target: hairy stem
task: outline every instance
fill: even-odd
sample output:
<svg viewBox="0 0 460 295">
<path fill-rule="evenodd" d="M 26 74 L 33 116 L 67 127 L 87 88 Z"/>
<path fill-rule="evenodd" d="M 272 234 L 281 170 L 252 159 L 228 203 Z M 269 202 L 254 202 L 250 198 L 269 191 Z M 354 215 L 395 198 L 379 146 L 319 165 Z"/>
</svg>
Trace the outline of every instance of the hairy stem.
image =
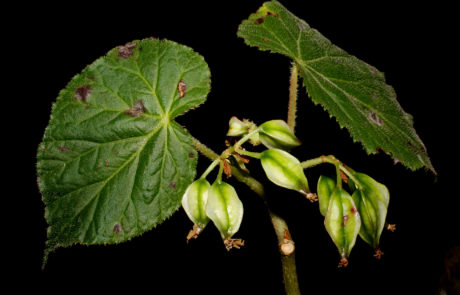
<svg viewBox="0 0 460 295">
<path fill-rule="evenodd" d="M 290 80 L 289 93 L 289 97 L 288 110 L 287 123 L 293 132 L 295 128 L 296 122 L 297 98 L 298 78 L 298 70 L 296 65 L 295 62 L 292 63 Z"/>
<path fill-rule="evenodd" d="M 219 155 L 205 145 L 203 144 L 195 138 L 193 136 L 193 140 L 195 148 L 203 155 L 209 159 L 213 161 L 219 157 Z"/>
<path fill-rule="evenodd" d="M 239 181 L 245 184 L 258 195 L 262 198 L 266 206 L 273 226 L 279 243 L 279 248 L 281 255 L 281 259 L 283 275 L 283 279 L 286 293 L 288 295 L 296 295 L 300 294 L 297 275 L 294 252 L 287 254 L 283 252 L 283 246 L 287 243 L 294 244 L 290 236 L 288 227 L 284 219 L 272 212 L 268 207 L 264 188 L 262 184 L 248 174 L 240 170 L 239 168 L 232 166 L 232 175 Z M 196 149 L 206 157 L 213 161 L 217 159 L 220 156 L 195 138 L 193 138 Z"/>
</svg>

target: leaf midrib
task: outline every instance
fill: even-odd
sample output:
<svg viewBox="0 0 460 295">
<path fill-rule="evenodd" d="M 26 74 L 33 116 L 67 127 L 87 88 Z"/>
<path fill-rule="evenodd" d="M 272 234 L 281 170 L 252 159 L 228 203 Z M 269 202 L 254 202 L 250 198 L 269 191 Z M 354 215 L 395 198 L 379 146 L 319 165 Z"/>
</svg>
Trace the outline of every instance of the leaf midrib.
<svg viewBox="0 0 460 295">
<path fill-rule="evenodd" d="M 321 57 L 310 60 L 302 60 L 300 52 L 300 38 L 305 32 L 299 29 L 299 35 L 297 39 L 295 39 L 292 33 L 284 22 L 283 18 L 279 17 L 280 22 L 289 33 L 292 40 L 295 41 L 297 49 L 297 54 L 294 54 L 285 44 L 278 36 L 274 35 L 270 29 L 263 23 L 265 30 L 277 39 L 279 44 L 292 54 L 292 57 L 298 65 L 306 69 L 306 71 L 313 71 L 320 76 L 331 85 L 341 92 L 352 101 L 357 102 L 361 105 L 375 112 L 380 118 L 384 119 L 385 124 L 389 124 L 404 138 L 408 139 L 412 142 L 418 142 L 414 138 L 402 131 L 400 127 L 387 118 L 386 114 L 356 98 L 345 90 L 332 81 L 330 77 L 327 77 L 322 74 L 309 65 L 311 62 L 330 57 L 332 57 L 327 54 Z M 350 119 L 350 116 L 343 108 L 333 97 L 329 95 L 334 102 L 339 105 L 345 115 Z M 356 109 L 369 121 L 368 116 L 361 110 L 363 109 L 357 107 Z M 339 58 L 343 58 L 350 59 L 352 56 L 336 56 Z M 391 142 L 390 138 L 382 131 L 388 142 Z M 400 149 L 393 145 L 393 149 L 400 151 Z M 319 82 L 315 79 L 322 89 L 326 91 Z M 349 83 L 353 81 L 340 80 L 347 83 Z M 359 81 L 355 83 L 366 86 Z M 423 159 L 422 163 L 426 163 Z M 270 15 L 268 17 L 275 17 Z"/>
</svg>

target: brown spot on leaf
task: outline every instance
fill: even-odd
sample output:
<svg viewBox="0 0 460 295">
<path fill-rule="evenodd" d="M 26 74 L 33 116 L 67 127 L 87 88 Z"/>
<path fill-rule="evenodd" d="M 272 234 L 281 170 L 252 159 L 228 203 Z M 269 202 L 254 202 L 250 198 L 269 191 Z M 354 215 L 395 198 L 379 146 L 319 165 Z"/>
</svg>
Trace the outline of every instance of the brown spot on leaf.
<svg viewBox="0 0 460 295">
<path fill-rule="evenodd" d="M 142 100 L 139 100 L 134 103 L 133 107 L 126 110 L 125 113 L 126 114 L 132 117 L 138 117 L 141 115 L 145 113 L 145 107 Z"/>
<path fill-rule="evenodd" d="M 189 158 L 194 158 L 195 157 L 195 153 L 194 152 L 190 152 L 188 155 Z"/>
<path fill-rule="evenodd" d="M 265 42 L 268 42 L 268 39 L 267 38 L 263 38 L 264 43 Z"/>
<path fill-rule="evenodd" d="M 414 144 L 412 142 L 408 141 L 407 143 L 414 153 L 418 154 L 418 152 L 426 153 L 426 148 L 422 145 L 418 146 L 418 147 Z"/>
<path fill-rule="evenodd" d="M 264 17 L 263 19 L 262 17 L 257 19 L 253 22 L 256 24 L 262 24 L 264 21 Z"/>
<path fill-rule="evenodd" d="M 65 152 L 70 151 L 70 148 L 65 146 L 59 146 L 58 148 L 61 152 Z"/>
<path fill-rule="evenodd" d="M 171 181 L 169 184 L 169 187 L 173 188 L 171 189 L 176 189 L 176 185 L 177 185 L 175 181 Z"/>
<path fill-rule="evenodd" d="M 279 15 L 270 11 L 267 11 L 266 16 L 275 16 L 273 17 L 279 18 Z"/>
<path fill-rule="evenodd" d="M 84 85 L 79 87 L 75 90 L 75 94 L 74 97 L 78 100 L 84 102 L 86 102 L 91 94 L 92 90 L 90 86 L 88 85 Z"/>
<path fill-rule="evenodd" d="M 178 89 L 180 98 L 183 98 L 185 96 L 186 92 L 186 88 L 187 86 L 185 82 L 181 80 L 178 84 L 177 89 Z"/>
<path fill-rule="evenodd" d="M 122 233 L 123 231 L 123 229 L 121 225 L 117 223 L 117 224 L 114 225 L 113 230 L 115 233 Z"/>
<path fill-rule="evenodd" d="M 386 152 L 383 148 L 379 147 L 377 147 L 376 150 L 377 152 L 381 152 L 386 153 Z"/>
<path fill-rule="evenodd" d="M 384 125 L 383 124 L 383 122 L 378 116 L 375 112 L 371 111 L 369 114 L 369 118 L 376 124 L 380 126 Z"/>
<path fill-rule="evenodd" d="M 350 210 L 351 213 L 354 214 L 358 212 L 358 211 L 356 207 L 352 207 Z"/>
<path fill-rule="evenodd" d="M 106 158 L 104 161 L 106 167 L 107 166 L 108 167 L 109 166 L 109 162 Z"/>
<path fill-rule="evenodd" d="M 125 59 L 130 57 L 133 55 L 133 51 L 137 44 L 133 42 L 134 43 L 130 43 L 128 42 L 123 46 L 119 46 L 118 49 L 118 57 L 123 58 Z"/>
</svg>

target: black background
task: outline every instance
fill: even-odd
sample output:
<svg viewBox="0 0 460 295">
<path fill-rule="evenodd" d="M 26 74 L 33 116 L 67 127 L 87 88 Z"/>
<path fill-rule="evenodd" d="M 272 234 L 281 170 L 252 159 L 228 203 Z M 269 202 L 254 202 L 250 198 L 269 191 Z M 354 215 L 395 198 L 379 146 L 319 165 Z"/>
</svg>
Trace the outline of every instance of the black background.
<svg viewBox="0 0 460 295">
<path fill-rule="evenodd" d="M 184 239 L 191 225 L 182 209 L 155 229 L 129 242 L 114 246 L 75 246 L 52 253 L 45 271 L 40 270 L 46 235 L 44 208 L 35 180 L 35 153 L 48 121 L 52 102 L 75 74 L 112 48 L 130 41 L 152 36 L 169 39 L 191 47 L 205 58 L 211 70 L 212 88 L 205 105 L 177 119 L 196 137 L 216 151 L 223 151 L 229 117 L 250 118 L 257 123 L 286 117 L 290 61 L 284 57 L 248 47 L 236 35 L 238 24 L 261 5 L 262 1 L 234 1 L 210 4 L 172 1 L 146 4 L 126 1 L 97 7 L 80 2 L 73 5 L 27 6 L 27 14 L 20 13 L 16 21 L 22 25 L 19 35 L 22 57 L 14 61 L 22 74 L 27 73 L 27 82 L 15 87 L 14 106 L 8 113 L 26 109 L 28 127 L 21 127 L 23 156 L 14 159 L 21 181 L 13 197 L 19 200 L 16 219 L 24 222 L 11 240 L 19 254 L 6 255 L 15 260 L 8 272 L 23 283 L 14 285 L 18 289 L 33 286 L 50 292 L 128 290 L 157 294 L 178 294 L 188 289 L 191 294 L 284 294 L 276 239 L 265 208 L 259 197 L 233 179 L 228 180 L 236 188 L 245 206 L 244 219 L 237 237 L 243 238 L 247 245 L 240 250 L 226 251 L 215 228 L 210 225 L 198 239 L 187 245 Z M 452 44 L 454 36 L 448 7 L 424 5 L 405 7 L 387 2 L 365 6 L 356 4 L 308 3 L 301 1 L 281 1 L 288 9 L 317 29 L 335 44 L 386 73 L 387 82 L 394 87 L 404 110 L 413 115 L 416 129 L 427 148 L 439 177 L 422 170 L 413 173 L 383 154 L 367 156 L 359 143 L 355 143 L 321 107 L 313 105 L 304 88 L 299 88 L 299 101 L 297 134 L 305 144 L 293 152 L 301 160 L 332 153 L 356 170 L 369 174 L 389 187 L 391 198 L 387 222 L 398 224 L 396 233 L 384 232 L 381 241 L 384 257 L 378 262 L 369 247 L 359 239 L 351 255 L 348 269 L 336 269 L 340 257 L 325 230 L 317 207 L 298 195 L 265 182 L 272 209 L 286 219 L 296 244 L 297 265 L 300 287 L 304 294 L 370 294 L 402 293 L 411 294 L 434 294 L 444 270 L 443 260 L 447 249 L 460 244 L 458 208 L 454 203 L 459 194 L 454 189 L 457 176 L 453 169 L 458 163 L 453 138 L 458 136 L 456 117 L 451 105 L 459 97 L 450 91 L 454 84 L 446 69 L 454 67 L 456 51 Z M 333 167 L 323 166 L 306 171 L 313 188 L 320 173 L 334 175 Z M 210 161 L 200 156 L 198 174 L 205 170 Z M 262 180 L 257 163 L 248 166 Z M 18 73 L 12 80 L 18 82 L 23 79 Z"/>
</svg>

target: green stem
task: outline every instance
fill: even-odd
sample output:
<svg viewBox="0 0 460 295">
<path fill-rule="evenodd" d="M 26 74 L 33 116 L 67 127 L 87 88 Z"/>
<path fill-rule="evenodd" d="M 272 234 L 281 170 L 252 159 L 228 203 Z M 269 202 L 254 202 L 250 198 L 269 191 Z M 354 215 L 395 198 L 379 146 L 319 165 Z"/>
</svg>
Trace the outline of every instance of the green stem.
<svg viewBox="0 0 460 295">
<path fill-rule="evenodd" d="M 293 132 L 295 128 L 296 122 L 297 98 L 298 78 L 298 70 L 296 65 L 295 62 L 292 63 L 290 80 L 289 93 L 289 97 L 288 110 L 287 123 Z"/>
<path fill-rule="evenodd" d="M 261 153 L 256 152 L 252 152 L 240 149 L 238 149 L 235 151 L 239 154 L 244 155 L 255 158 L 259 159 Z"/>
<path fill-rule="evenodd" d="M 200 178 L 206 178 L 209 173 L 219 164 L 220 160 L 218 159 L 217 159 L 213 161 L 207 169 L 202 175 Z"/>
<path fill-rule="evenodd" d="M 197 138 L 192 137 L 193 139 L 194 145 L 197 150 L 203 155 L 209 159 L 214 161 L 216 159 L 220 156 L 219 155 L 196 139 Z"/>
<path fill-rule="evenodd" d="M 350 179 L 352 179 L 359 189 L 360 188 L 362 187 L 361 183 L 353 176 L 354 170 L 350 168 L 344 164 L 339 160 L 332 155 L 328 155 L 330 156 L 322 156 L 301 162 L 301 165 L 303 169 L 305 169 L 313 167 L 323 163 L 327 163 L 332 164 L 339 168 L 341 170 L 337 170 L 337 174 L 341 171 L 347 175 Z M 338 178 L 340 175 L 339 173 Z"/>
<path fill-rule="evenodd" d="M 218 160 L 218 161 L 220 165 L 219 164 L 219 169 L 218 174 L 216 180 L 218 184 L 219 182 L 219 185 L 222 181 L 222 177 L 224 166 L 224 164 L 222 160 Z"/>
<path fill-rule="evenodd" d="M 285 256 L 281 250 L 281 245 L 286 242 L 285 239 L 285 233 L 289 231 L 287 224 L 282 218 L 271 211 L 267 204 L 265 192 L 263 185 L 258 181 L 246 173 L 236 167 L 232 166 L 232 175 L 239 181 L 245 184 L 258 195 L 261 197 L 267 207 L 268 212 L 277 237 L 279 244 L 279 248 L 281 255 L 281 259 L 283 278 L 285 289 L 287 295 L 300 295 L 300 290 L 298 284 L 295 257 L 294 253 Z M 197 150 L 212 161 L 219 160 L 219 155 L 194 138 L 193 139 L 194 143 Z"/>
<path fill-rule="evenodd" d="M 336 183 L 337 189 L 341 190 L 342 188 L 342 180 L 340 172 L 340 165 L 338 164 L 335 165 L 336 169 Z"/>
<path fill-rule="evenodd" d="M 239 147 L 248 140 L 249 140 L 251 136 L 255 133 L 259 131 L 259 128 L 257 128 L 247 134 L 238 141 L 238 142 L 234 144 L 234 147 Z"/>
</svg>

